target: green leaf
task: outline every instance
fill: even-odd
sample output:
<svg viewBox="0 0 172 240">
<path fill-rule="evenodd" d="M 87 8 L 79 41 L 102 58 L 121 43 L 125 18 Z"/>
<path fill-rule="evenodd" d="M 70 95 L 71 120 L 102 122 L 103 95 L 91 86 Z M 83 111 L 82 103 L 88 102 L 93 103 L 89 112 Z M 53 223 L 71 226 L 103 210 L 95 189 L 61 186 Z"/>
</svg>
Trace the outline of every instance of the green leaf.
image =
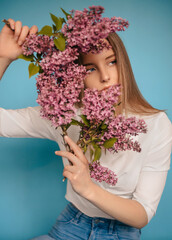
<svg viewBox="0 0 172 240">
<path fill-rule="evenodd" d="M 37 66 L 33 63 L 30 63 L 28 68 L 29 72 L 29 78 L 38 73 L 39 71 L 39 66 Z"/>
<path fill-rule="evenodd" d="M 91 139 L 95 142 L 99 142 L 103 140 L 98 138 L 96 138 Z"/>
<path fill-rule="evenodd" d="M 84 145 L 84 150 L 83 148 L 84 152 L 85 154 L 87 150 L 87 147 L 88 146 Z"/>
<path fill-rule="evenodd" d="M 51 18 L 55 24 L 58 22 L 58 18 L 54 15 L 51 13 L 50 14 Z"/>
<path fill-rule="evenodd" d="M 53 30 L 51 26 L 46 25 L 46 26 L 43 27 L 40 31 L 40 32 L 37 33 L 43 35 L 52 36 L 53 35 L 52 30 Z"/>
<path fill-rule="evenodd" d="M 100 128 L 104 130 L 107 129 L 107 124 L 102 124 Z"/>
<path fill-rule="evenodd" d="M 67 20 L 68 20 L 68 15 L 71 19 L 72 18 L 71 14 L 68 14 L 62 7 L 61 9 L 62 11 L 65 15 Z"/>
<path fill-rule="evenodd" d="M 57 30 L 56 25 L 53 24 L 53 28 L 54 34 Z"/>
<path fill-rule="evenodd" d="M 44 72 L 42 68 L 41 67 L 40 65 L 39 68 L 39 73 L 43 73 Z"/>
<path fill-rule="evenodd" d="M 97 147 L 98 147 L 95 142 L 91 142 L 92 145 L 95 150 Z"/>
<path fill-rule="evenodd" d="M 56 26 L 57 30 L 60 30 L 62 28 L 63 20 L 62 18 L 59 18 L 54 15 L 50 13 L 52 19 Z"/>
<path fill-rule="evenodd" d="M 93 162 L 99 160 L 101 156 L 101 148 L 99 147 L 98 146 L 95 150 Z"/>
<path fill-rule="evenodd" d="M 58 37 L 60 38 L 54 39 L 54 43 L 58 50 L 59 49 L 60 51 L 64 51 L 65 49 L 65 40 L 63 36 Z"/>
<path fill-rule="evenodd" d="M 66 23 L 66 20 L 64 18 L 58 17 L 61 19 L 62 23 Z"/>
<path fill-rule="evenodd" d="M 117 138 L 112 138 L 110 139 L 105 141 L 103 145 L 103 147 L 108 148 L 114 147 L 113 146 L 114 144 L 117 140 Z"/>
<path fill-rule="evenodd" d="M 74 119 L 73 118 L 70 124 L 73 125 L 82 126 L 84 125 L 80 122 Z"/>
<path fill-rule="evenodd" d="M 34 61 L 34 58 L 33 54 L 31 55 L 26 56 L 22 54 L 17 57 L 20 59 L 22 59 L 28 61 Z"/>
<path fill-rule="evenodd" d="M 90 148 L 90 159 L 91 161 L 94 153 L 94 152 L 92 148 Z"/>
<path fill-rule="evenodd" d="M 69 123 L 67 124 L 66 125 L 66 130 L 72 125 Z"/>
<path fill-rule="evenodd" d="M 58 18 L 58 23 L 56 25 L 58 32 L 62 27 L 63 22 L 61 18 Z"/>
<path fill-rule="evenodd" d="M 85 115 L 80 115 L 80 116 L 83 121 L 85 125 L 89 127 L 90 125 L 90 124 Z"/>
</svg>

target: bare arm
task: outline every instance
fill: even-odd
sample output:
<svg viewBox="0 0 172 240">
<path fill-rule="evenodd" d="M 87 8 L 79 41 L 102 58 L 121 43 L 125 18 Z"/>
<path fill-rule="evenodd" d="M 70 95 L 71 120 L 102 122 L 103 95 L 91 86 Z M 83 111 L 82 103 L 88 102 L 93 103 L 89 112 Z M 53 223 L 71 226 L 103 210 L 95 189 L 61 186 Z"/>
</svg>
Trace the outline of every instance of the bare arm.
<svg viewBox="0 0 172 240">
<path fill-rule="evenodd" d="M 147 214 L 142 205 L 138 202 L 136 200 L 126 199 L 113 194 L 105 190 L 93 183 L 90 177 L 89 171 L 88 162 L 84 155 L 82 151 L 69 137 L 65 137 L 66 141 L 74 151 L 75 155 L 71 153 L 63 151 L 56 151 L 56 154 L 69 159 L 73 165 L 71 166 L 69 165 L 65 166 L 64 170 L 63 175 L 69 179 L 75 191 L 98 207 L 103 211 L 114 218 L 124 223 L 137 228 L 142 228 L 148 223 L 148 219 Z"/>
<path fill-rule="evenodd" d="M 1 79 L 4 73 L 10 64 L 12 62 L 8 59 L 0 58 L 0 79 Z"/>
<path fill-rule="evenodd" d="M 148 222 L 147 214 L 143 206 L 138 202 L 134 200 L 128 199 L 123 198 L 119 196 L 117 196 L 109 192 L 94 184 L 92 186 L 86 197 L 87 199 L 98 207 L 103 211 L 109 215 L 124 223 L 137 228 L 143 228 Z"/>
<path fill-rule="evenodd" d="M 37 32 L 38 30 L 37 26 L 32 26 L 29 30 L 29 27 L 27 26 L 23 26 L 22 28 L 22 24 L 20 21 L 16 21 L 16 22 L 12 19 L 10 19 L 8 20 L 12 29 L 12 30 L 7 26 L 5 25 L 0 33 L 0 79 L 1 79 L 8 66 L 9 66 L 12 61 L 16 60 L 19 55 L 22 54 L 22 47 L 21 47 L 24 42 L 26 38 L 29 34 L 33 34 Z"/>
</svg>

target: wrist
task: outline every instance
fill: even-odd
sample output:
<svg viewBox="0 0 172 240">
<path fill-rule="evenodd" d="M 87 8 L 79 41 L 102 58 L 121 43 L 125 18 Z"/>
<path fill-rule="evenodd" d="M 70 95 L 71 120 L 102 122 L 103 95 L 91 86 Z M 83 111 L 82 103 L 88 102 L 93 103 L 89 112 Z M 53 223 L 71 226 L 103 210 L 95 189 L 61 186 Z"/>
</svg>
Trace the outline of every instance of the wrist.
<svg viewBox="0 0 172 240">
<path fill-rule="evenodd" d="M 7 59 L 7 58 L 0 57 L 0 79 L 1 79 L 5 71 L 12 61 L 11 59 Z"/>
<path fill-rule="evenodd" d="M 0 57 L 0 63 L 1 67 L 4 66 L 8 66 L 13 60 L 8 58 Z"/>
<path fill-rule="evenodd" d="M 91 182 L 89 186 L 89 187 L 86 188 L 84 192 L 83 197 L 90 201 L 93 199 L 94 199 L 94 195 L 96 191 L 96 187 L 98 187 L 94 182 L 93 183 L 91 179 Z"/>
</svg>

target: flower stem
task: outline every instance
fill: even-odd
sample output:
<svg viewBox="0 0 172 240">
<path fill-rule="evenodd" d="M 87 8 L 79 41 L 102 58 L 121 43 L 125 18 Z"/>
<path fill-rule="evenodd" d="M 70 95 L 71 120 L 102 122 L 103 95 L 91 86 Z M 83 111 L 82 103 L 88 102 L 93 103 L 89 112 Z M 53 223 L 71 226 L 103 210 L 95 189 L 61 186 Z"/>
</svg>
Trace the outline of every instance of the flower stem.
<svg viewBox="0 0 172 240">
<path fill-rule="evenodd" d="M 64 137 L 68 135 L 67 133 L 67 129 L 65 125 L 61 125 L 61 127 L 63 134 L 62 133 L 63 140 L 66 150 L 72 153 L 74 153 L 72 149 L 70 148 L 69 144 L 66 143 L 64 139 Z M 66 179 L 66 177 L 64 177 L 62 181 L 64 182 Z M 72 163 L 68 160 L 70 165 L 72 165 Z"/>
</svg>

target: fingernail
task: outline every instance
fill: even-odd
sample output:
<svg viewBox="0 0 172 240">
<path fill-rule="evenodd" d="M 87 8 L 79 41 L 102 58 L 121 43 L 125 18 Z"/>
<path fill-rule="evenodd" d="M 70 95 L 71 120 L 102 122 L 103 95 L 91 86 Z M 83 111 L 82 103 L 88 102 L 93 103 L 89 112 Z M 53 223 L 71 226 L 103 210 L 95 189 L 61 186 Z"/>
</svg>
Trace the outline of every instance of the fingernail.
<svg viewBox="0 0 172 240">
<path fill-rule="evenodd" d="M 17 41 L 18 40 L 18 36 L 15 36 L 14 40 Z"/>
</svg>

